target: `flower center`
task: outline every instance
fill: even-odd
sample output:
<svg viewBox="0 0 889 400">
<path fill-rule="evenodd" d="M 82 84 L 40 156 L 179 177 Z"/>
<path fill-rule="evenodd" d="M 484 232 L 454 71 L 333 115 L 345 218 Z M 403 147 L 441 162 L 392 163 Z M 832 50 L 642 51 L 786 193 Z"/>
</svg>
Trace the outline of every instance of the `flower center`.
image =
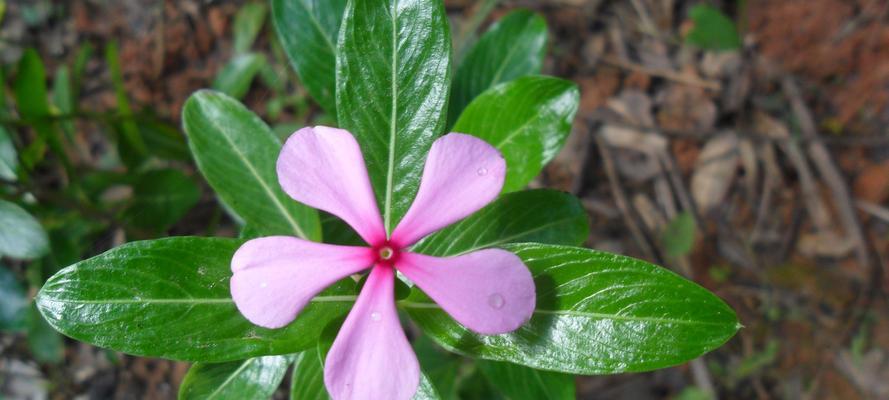
<svg viewBox="0 0 889 400">
<path fill-rule="evenodd" d="M 396 263 L 399 256 L 399 252 L 400 248 L 396 245 L 387 241 L 373 247 L 374 249 L 377 264 L 384 265 L 392 266 Z"/>
<path fill-rule="evenodd" d="M 395 252 L 391 247 L 387 246 L 382 246 L 379 250 L 378 254 L 380 259 L 386 261 L 391 260 L 395 254 Z"/>
</svg>

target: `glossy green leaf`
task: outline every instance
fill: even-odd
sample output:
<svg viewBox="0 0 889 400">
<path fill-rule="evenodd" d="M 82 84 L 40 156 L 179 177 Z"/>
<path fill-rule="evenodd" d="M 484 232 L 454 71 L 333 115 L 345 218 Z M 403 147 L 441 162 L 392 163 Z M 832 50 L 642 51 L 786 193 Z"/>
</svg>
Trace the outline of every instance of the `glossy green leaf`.
<svg viewBox="0 0 889 400">
<path fill-rule="evenodd" d="M 538 244 L 514 244 L 502 246 L 520 256 L 534 276 L 537 295 L 537 306 L 530 321 L 513 333 L 494 336 L 477 335 L 458 324 L 416 288 L 410 298 L 399 304 L 426 333 L 444 347 L 456 352 L 483 359 L 516 363 L 534 368 L 578 374 L 600 374 L 646 371 L 681 364 L 720 346 L 733 336 L 740 326 L 734 312 L 720 299 L 705 289 L 665 269 L 637 259 L 583 248 Z"/>
<path fill-rule="evenodd" d="M 201 195 L 200 190 L 195 182 L 176 169 L 163 169 L 143 172 L 133 178 L 134 200 L 124 214 L 124 219 L 134 227 L 164 231 L 177 222 L 192 208 L 196 205 Z"/>
<path fill-rule="evenodd" d="M 425 373 L 421 373 L 421 377 L 420 381 L 419 386 L 416 393 L 413 398 L 415 400 L 436 400 L 441 399 L 441 397 L 436 390 Z"/>
<path fill-rule="evenodd" d="M 662 243 L 668 255 L 673 256 L 679 256 L 684 255 L 690 252 L 694 244 L 696 230 L 694 217 L 688 212 L 682 212 L 675 217 L 667 226 L 662 235 Z"/>
<path fill-rule="evenodd" d="M 294 322 L 282 329 L 266 329 L 254 325 L 241 316 L 231 298 L 229 287 L 231 256 L 243 241 L 232 239 L 185 237 L 175 237 L 151 241 L 132 242 L 64 269 L 48 280 L 37 296 L 37 303 L 42 313 L 53 327 L 66 335 L 78 340 L 130 354 L 189 361 L 222 362 L 266 355 L 290 354 L 315 345 L 324 326 L 347 311 L 354 300 L 354 283 L 344 281 L 324 291 L 303 310 Z"/>
<path fill-rule="evenodd" d="M 5 266 L 0 263 L 0 330 L 10 330 L 17 331 L 25 328 L 25 320 L 28 307 L 28 300 L 25 292 L 22 286 L 13 273 Z"/>
<path fill-rule="evenodd" d="M 339 218 L 331 214 L 325 213 L 321 213 L 321 220 L 323 235 L 323 242 L 332 244 L 356 246 L 364 246 L 368 245 L 364 241 L 349 225 Z"/>
<path fill-rule="evenodd" d="M 265 3 L 254 2 L 246 4 L 240 8 L 235 17 L 233 29 L 234 35 L 234 42 L 233 47 L 236 54 L 243 53 L 249 50 L 253 44 L 265 21 L 267 10 Z"/>
<path fill-rule="evenodd" d="M 26 320 L 27 322 L 27 339 L 29 349 L 35 360 L 46 363 L 57 363 L 63 360 L 64 352 L 64 344 L 63 339 L 44 319 L 32 303 L 28 308 Z"/>
<path fill-rule="evenodd" d="M 278 183 L 275 164 L 282 145 L 278 138 L 262 120 L 236 100 L 222 93 L 204 90 L 192 95 L 183 108 L 183 123 L 189 139 L 189 145 L 199 168 L 220 199 L 243 220 L 256 228 L 264 235 L 293 235 L 312 240 L 319 240 L 321 233 L 318 215 L 315 210 L 297 202 L 285 194 Z"/>
<path fill-rule="evenodd" d="M 507 398 L 513 400 L 536 400 L 540 399 L 553 400 L 575 400 L 575 389 L 574 376 L 562 373 L 549 371 L 543 371 L 511 363 L 480 360 L 476 363 L 482 373 L 492 385 Z"/>
<path fill-rule="evenodd" d="M 589 235 L 588 216 L 577 198 L 569 194 L 552 190 L 540 189 L 506 194 L 484 208 L 461 221 L 431 235 L 414 246 L 413 251 L 425 254 L 439 256 L 452 256 L 507 243 L 526 242 L 572 245 L 581 245 Z"/>
<path fill-rule="evenodd" d="M 688 43 L 705 49 L 716 50 L 735 50 L 741 47 L 742 41 L 735 24 L 730 18 L 726 16 L 718 9 L 706 4 L 698 4 L 690 9 L 689 16 L 694 23 L 693 27 L 688 33 L 684 40 Z"/>
<path fill-rule="evenodd" d="M 317 348 L 309 349 L 295 356 L 294 366 L 291 379 L 290 400 L 329 400 L 330 398 L 325 388 L 323 376 L 323 365 L 321 357 Z"/>
<path fill-rule="evenodd" d="M 462 357 L 446 351 L 437 345 L 425 335 L 420 335 L 412 341 L 412 345 L 416 354 L 422 370 L 442 398 L 447 399 L 459 399 L 458 390 L 460 382 L 464 378 Z"/>
<path fill-rule="evenodd" d="M 483 139 L 500 150 L 507 162 L 507 175 L 503 190 L 507 192 L 517 190 L 527 185 L 560 150 L 571 130 L 571 125 L 578 107 L 579 91 L 574 83 L 556 78 L 540 76 L 529 76 L 495 86 L 478 96 L 463 112 L 452 130 L 456 132 L 468 133 Z"/>
<path fill-rule="evenodd" d="M 18 162 L 17 153 L 13 142 L 8 130 L 4 126 L 0 126 L 0 179 L 9 181 L 13 181 L 17 179 L 17 174 Z"/>
<path fill-rule="evenodd" d="M 427 152 L 432 142 L 442 130 L 450 80 L 451 45 L 447 17 L 441 0 L 355 0 L 349 2 L 344 13 L 337 54 L 337 88 L 336 95 L 339 125 L 354 134 L 361 146 L 386 229 L 390 232 L 407 210 L 415 195 Z"/>
<path fill-rule="evenodd" d="M 457 69 L 452 87 L 448 113 L 448 126 L 452 126 L 465 107 L 477 96 L 494 85 L 512 80 L 526 75 L 539 74 L 543 63 L 547 39 L 547 24 L 543 17 L 533 12 L 525 10 L 516 10 L 505 16 L 490 28 L 469 51 Z"/>
<path fill-rule="evenodd" d="M 266 63 L 266 59 L 264 55 L 257 53 L 245 53 L 234 56 L 218 73 L 213 82 L 213 88 L 237 99 L 243 98 L 248 92 L 256 76 Z"/>
<path fill-rule="evenodd" d="M 49 248 L 47 235 L 40 223 L 24 209 L 13 203 L 0 200 L 0 254 L 19 259 L 31 259 L 43 256 Z"/>
<path fill-rule="evenodd" d="M 341 21 L 347 0 L 271 0 L 272 16 L 278 37 L 287 56 L 300 78 L 301 82 L 319 105 L 330 114 L 336 115 L 336 44 Z"/>
<path fill-rule="evenodd" d="M 198 363 L 192 366 L 184 377 L 179 389 L 178 399 L 183 400 L 198 399 L 205 400 L 217 400 L 266 399 L 270 398 L 282 381 L 290 363 L 290 356 L 265 356 L 224 363 Z"/>
</svg>

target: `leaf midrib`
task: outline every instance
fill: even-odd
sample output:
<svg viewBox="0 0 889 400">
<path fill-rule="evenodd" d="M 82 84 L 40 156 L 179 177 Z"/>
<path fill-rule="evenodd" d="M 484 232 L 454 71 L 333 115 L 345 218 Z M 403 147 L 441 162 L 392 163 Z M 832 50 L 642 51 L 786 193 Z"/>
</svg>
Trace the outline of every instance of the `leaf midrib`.
<svg viewBox="0 0 889 400">
<path fill-rule="evenodd" d="M 233 298 L 164 298 L 160 299 L 144 298 L 137 299 L 133 298 L 106 299 L 96 300 L 64 299 L 56 298 L 51 298 L 47 301 L 74 304 L 164 304 L 171 304 L 175 305 L 182 304 L 230 304 L 234 303 Z M 318 296 L 309 301 L 313 303 L 338 302 L 354 302 L 357 296 Z"/>
<path fill-rule="evenodd" d="M 222 134 L 225 140 L 245 166 L 246 165 L 251 174 L 255 177 L 272 202 L 285 218 L 299 237 L 308 240 L 309 238 L 296 222 L 258 172 L 253 165 L 239 149 L 227 134 Z M 218 125 L 213 121 L 207 120 L 221 132 L 227 131 Z"/>
<path fill-rule="evenodd" d="M 665 318 L 649 317 L 639 317 L 600 313 L 571 310 L 544 310 L 539 308 L 534 310 L 534 315 L 555 315 L 584 317 L 596 319 L 606 319 L 622 321 L 663 323 L 670 324 L 695 325 L 702 325 L 723 326 L 727 324 L 720 322 L 686 320 Z M 441 307 L 434 303 L 421 303 L 405 301 L 400 301 L 399 304 L 405 308 L 424 309 L 437 309 L 441 310 Z"/>
<path fill-rule="evenodd" d="M 638 322 L 647 322 L 673 324 L 723 326 L 726 324 L 719 322 L 686 320 L 666 318 L 648 317 L 639 317 L 572 310 L 547 310 L 538 308 L 534 310 L 534 315 L 554 315 L 584 317 L 588 318 Z M 83 300 L 69 299 L 53 299 L 49 301 L 76 304 L 205 304 L 233 304 L 233 300 L 229 298 L 191 298 L 169 299 L 130 299 Z M 421 309 L 434 309 L 443 311 L 440 306 L 434 303 L 416 302 L 401 300 L 396 303 L 404 308 Z M 309 301 L 313 303 L 338 302 L 354 302 L 358 296 L 318 296 Z"/>
<path fill-rule="evenodd" d="M 258 358 L 249 358 L 240 366 L 225 379 L 210 395 L 208 395 L 207 399 L 213 399 L 222 392 L 223 388 L 224 388 L 233 381 L 235 377 L 243 371 L 246 367 L 255 362 Z"/>
<path fill-rule="evenodd" d="M 305 12 L 309 15 L 309 19 L 313 26 L 324 39 L 325 42 L 330 51 L 331 54 L 335 54 L 336 49 L 330 38 L 327 35 L 325 30 L 321 26 L 315 15 L 305 2 L 306 1 L 300 0 L 296 2 L 304 7 Z"/>
<path fill-rule="evenodd" d="M 397 43 L 397 20 L 398 0 L 394 0 L 390 14 L 392 23 L 391 46 L 392 54 L 390 67 L 391 71 L 391 103 L 390 126 L 386 188 L 384 208 L 384 216 L 385 220 L 384 225 L 388 236 L 391 231 L 392 197 L 393 191 L 394 169 L 396 139 L 397 127 L 397 106 L 398 98 L 397 75 L 398 52 Z"/>
</svg>

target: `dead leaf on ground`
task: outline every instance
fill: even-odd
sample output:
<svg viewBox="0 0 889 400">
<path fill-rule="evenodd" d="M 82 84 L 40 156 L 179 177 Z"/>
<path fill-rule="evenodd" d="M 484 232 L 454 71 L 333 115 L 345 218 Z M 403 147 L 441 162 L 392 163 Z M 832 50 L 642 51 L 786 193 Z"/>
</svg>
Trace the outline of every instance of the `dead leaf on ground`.
<svg viewBox="0 0 889 400">
<path fill-rule="evenodd" d="M 673 84 L 656 98 L 660 108 L 657 114 L 657 120 L 660 126 L 666 130 L 683 131 L 709 131 L 714 128 L 717 116 L 717 110 L 716 106 L 703 89 L 682 84 Z"/>
<path fill-rule="evenodd" d="M 726 132 L 714 137 L 705 144 L 699 156 L 696 167 L 691 180 L 691 194 L 702 213 L 706 213 L 722 202 L 735 177 L 739 164 L 740 159 L 738 138 L 734 132 Z"/>
</svg>

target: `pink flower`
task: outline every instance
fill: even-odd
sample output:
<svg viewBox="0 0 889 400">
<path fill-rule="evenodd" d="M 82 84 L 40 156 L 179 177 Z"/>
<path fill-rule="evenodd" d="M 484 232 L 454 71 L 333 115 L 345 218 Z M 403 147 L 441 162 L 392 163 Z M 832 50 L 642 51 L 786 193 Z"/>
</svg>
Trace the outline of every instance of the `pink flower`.
<svg viewBox="0 0 889 400">
<path fill-rule="evenodd" d="M 293 237 L 276 236 L 250 240 L 240 247 L 232 259 L 231 293 L 238 309 L 251 322 L 267 328 L 280 328 L 293 321 L 302 308 L 324 288 L 341 279 L 371 267 L 370 274 L 351 311 L 342 326 L 326 358 L 324 376 L 326 386 L 333 399 L 409 399 L 417 390 L 420 374 L 418 361 L 400 325 L 394 301 L 395 269 L 399 271 L 425 292 L 459 323 L 480 334 L 500 334 L 515 330 L 530 318 L 537 300 L 531 273 L 516 255 L 500 249 L 485 249 L 445 259 L 407 252 L 408 247 L 427 235 L 470 215 L 496 198 L 503 185 L 506 166 L 498 151 L 482 140 L 465 134 L 451 133 L 434 141 L 427 158 L 420 186 L 413 204 L 388 238 L 384 227 L 358 143 L 348 131 L 320 126 L 299 130 L 287 140 L 277 161 L 277 174 L 284 191 L 300 202 L 336 215 L 345 221 L 368 243 L 369 247 L 339 246 L 312 242 Z"/>
</svg>

